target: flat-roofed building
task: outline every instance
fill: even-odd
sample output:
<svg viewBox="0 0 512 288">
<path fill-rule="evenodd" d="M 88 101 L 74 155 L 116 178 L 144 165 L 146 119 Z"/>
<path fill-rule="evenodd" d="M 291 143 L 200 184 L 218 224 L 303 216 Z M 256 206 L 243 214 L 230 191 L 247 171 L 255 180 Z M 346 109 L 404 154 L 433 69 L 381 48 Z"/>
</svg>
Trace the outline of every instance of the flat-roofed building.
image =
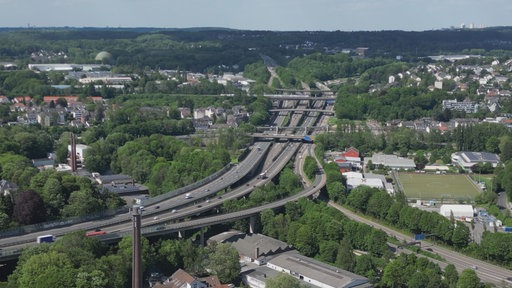
<svg viewBox="0 0 512 288">
<path fill-rule="evenodd" d="M 411 159 L 395 156 L 397 155 L 383 154 L 377 153 L 372 155 L 370 159 L 374 165 L 382 165 L 386 167 L 388 167 L 392 169 L 403 169 L 407 170 L 416 168 L 416 166 L 413 160 Z"/>
<path fill-rule="evenodd" d="M 283 253 L 278 256 L 273 258 L 267 263 L 267 267 L 282 272 L 290 274 L 290 275 L 316 287 L 329 288 L 338 288 L 355 287 L 359 288 L 366 287 L 372 287 L 368 278 L 332 266 L 302 255 L 295 251 Z"/>
<path fill-rule="evenodd" d="M 473 166 L 478 163 L 490 163 L 495 168 L 500 161 L 500 157 L 496 154 L 487 152 L 470 152 L 466 151 L 464 152 L 456 152 L 451 155 L 452 162 L 467 170 L 468 170 Z"/>
</svg>

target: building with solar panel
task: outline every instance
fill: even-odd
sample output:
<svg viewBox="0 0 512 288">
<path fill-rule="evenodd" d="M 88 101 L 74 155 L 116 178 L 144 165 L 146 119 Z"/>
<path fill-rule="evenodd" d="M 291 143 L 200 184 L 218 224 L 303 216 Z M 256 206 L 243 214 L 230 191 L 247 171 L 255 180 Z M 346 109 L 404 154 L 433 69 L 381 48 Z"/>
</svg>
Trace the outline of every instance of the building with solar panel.
<svg viewBox="0 0 512 288">
<path fill-rule="evenodd" d="M 478 163 L 486 164 L 487 163 L 491 163 L 492 167 L 496 167 L 500 163 L 500 159 L 498 155 L 494 153 L 484 152 L 470 152 L 464 151 L 466 152 L 456 152 L 451 155 L 452 163 L 461 167 L 466 170 L 470 170 L 472 166 Z"/>
</svg>

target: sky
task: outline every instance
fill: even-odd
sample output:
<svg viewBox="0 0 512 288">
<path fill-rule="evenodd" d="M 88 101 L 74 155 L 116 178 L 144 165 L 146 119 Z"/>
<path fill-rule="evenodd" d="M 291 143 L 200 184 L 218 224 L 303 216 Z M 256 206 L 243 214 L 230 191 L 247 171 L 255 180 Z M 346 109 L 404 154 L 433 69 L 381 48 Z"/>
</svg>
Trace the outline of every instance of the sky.
<svg viewBox="0 0 512 288">
<path fill-rule="evenodd" d="M 169 28 L 217 27 L 250 30 L 296 31 L 373 31 L 390 30 L 421 31 L 454 27 L 459 28 L 463 23 L 467 28 L 472 27 L 512 26 L 512 0 L 254 0 L 250 1 L 242 0 L 0 0 L 0 27 L 61 27 L 65 26 L 76 27 L 146 27 Z"/>
</svg>

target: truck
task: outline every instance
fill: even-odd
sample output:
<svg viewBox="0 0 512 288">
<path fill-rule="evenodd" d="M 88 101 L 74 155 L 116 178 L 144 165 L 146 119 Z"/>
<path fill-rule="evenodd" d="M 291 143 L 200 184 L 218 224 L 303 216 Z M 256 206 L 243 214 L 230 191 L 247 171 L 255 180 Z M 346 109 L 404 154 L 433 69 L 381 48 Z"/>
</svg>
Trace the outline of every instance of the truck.
<svg viewBox="0 0 512 288">
<path fill-rule="evenodd" d="M 504 232 L 512 232 L 512 226 L 503 226 L 502 228 Z"/>
<path fill-rule="evenodd" d="M 303 142 L 307 142 L 310 143 L 314 142 L 315 137 L 312 135 L 305 135 L 303 138 Z"/>
<path fill-rule="evenodd" d="M 45 235 L 39 236 L 37 237 L 36 242 L 40 244 L 41 243 L 49 243 L 54 242 L 55 238 L 53 235 L 49 234 L 50 235 Z"/>
<path fill-rule="evenodd" d="M 89 237 L 92 236 L 102 235 L 106 234 L 106 231 L 104 231 L 100 229 L 95 229 L 97 230 L 87 232 L 85 235 Z"/>
</svg>

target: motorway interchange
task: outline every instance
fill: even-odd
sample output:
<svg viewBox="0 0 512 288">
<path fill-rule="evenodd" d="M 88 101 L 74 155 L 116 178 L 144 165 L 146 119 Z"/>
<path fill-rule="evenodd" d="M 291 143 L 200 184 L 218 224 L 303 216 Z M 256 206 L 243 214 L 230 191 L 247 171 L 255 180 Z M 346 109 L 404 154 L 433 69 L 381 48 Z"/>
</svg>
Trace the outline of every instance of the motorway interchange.
<svg viewBox="0 0 512 288">
<path fill-rule="evenodd" d="M 299 198 L 317 193 L 325 184 L 325 175 L 320 174 L 310 186 L 306 187 L 301 193 L 279 201 L 262 206 L 224 215 L 218 215 L 194 219 L 190 219 L 215 209 L 227 199 L 239 198 L 251 192 L 255 187 L 263 185 L 279 173 L 289 160 L 299 152 L 306 153 L 311 148 L 299 148 L 303 145 L 308 146 L 312 144 L 303 144 L 296 142 L 277 142 L 273 144 L 267 141 L 255 143 L 246 159 L 230 169 L 220 177 L 204 185 L 177 196 L 156 202 L 147 201 L 142 214 L 143 234 L 149 236 L 183 231 L 231 221 L 259 214 L 263 209 L 274 208 Z M 93 231 L 99 229 L 108 233 L 97 237 L 117 239 L 131 233 L 132 226 L 131 219 L 131 214 L 127 212 L 105 220 L 79 223 L 74 225 L 8 237 L 0 239 L 0 258 L 9 259 L 20 254 L 22 248 L 32 245 L 36 245 L 35 239 L 44 234 L 51 234 L 58 237 L 75 230 Z M 453 263 L 459 271 L 469 268 L 474 269 L 482 281 L 501 285 L 512 279 L 512 271 L 468 257 L 459 253 L 440 247 L 430 245 L 424 246 L 425 250 L 440 255 L 447 262 L 438 262 L 442 268 L 447 263 Z M 351 213 L 352 212 L 340 210 L 356 221 L 362 222 L 382 230 L 400 239 L 410 239 L 410 237 L 399 233 Z M 264 179 L 257 176 L 260 172 L 254 167 L 256 162 L 269 177 Z M 279 125 L 284 118 L 285 112 L 280 112 L 275 119 L 275 125 Z M 289 124 L 293 126 L 297 125 L 297 119 L 292 119 Z M 305 121 L 304 125 L 314 125 L 315 121 Z M 228 192 L 223 192 L 229 187 L 233 189 Z"/>
</svg>

